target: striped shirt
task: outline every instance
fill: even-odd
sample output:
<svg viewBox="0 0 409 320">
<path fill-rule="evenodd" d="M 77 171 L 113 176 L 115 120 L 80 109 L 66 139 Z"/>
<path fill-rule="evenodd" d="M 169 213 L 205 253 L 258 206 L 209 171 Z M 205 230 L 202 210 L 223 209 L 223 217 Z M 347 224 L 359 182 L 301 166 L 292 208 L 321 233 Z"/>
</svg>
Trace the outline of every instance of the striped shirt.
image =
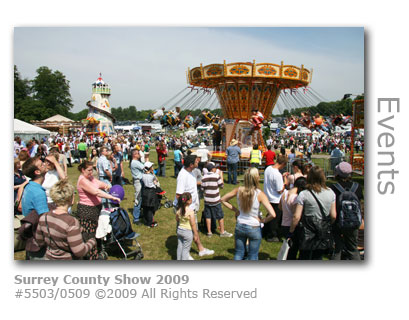
<svg viewBox="0 0 409 320">
<path fill-rule="evenodd" d="M 80 226 L 78 220 L 68 214 L 57 214 L 51 212 L 44 214 L 40 217 L 35 237 L 39 246 L 47 245 L 46 258 L 48 260 L 72 260 L 74 256 L 80 258 L 86 255 L 96 244 L 95 238 L 90 239 L 84 243 L 80 229 Z M 49 232 L 48 232 L 45 220 L 46 215 L 47 217 L 47 221 Z M 50 238 L 51 235 L 52 241 Z"/>
<path fill-rule="evenodd" d="M 220 203 L 220 197 L 219 188 L 223 188 L 223 182 L 219 174 L 212 172 L 208 172 L 202 179 L 201 186 L 204 192 L 204 201 L 206 205 L 214 206 Z"/>
</svg>

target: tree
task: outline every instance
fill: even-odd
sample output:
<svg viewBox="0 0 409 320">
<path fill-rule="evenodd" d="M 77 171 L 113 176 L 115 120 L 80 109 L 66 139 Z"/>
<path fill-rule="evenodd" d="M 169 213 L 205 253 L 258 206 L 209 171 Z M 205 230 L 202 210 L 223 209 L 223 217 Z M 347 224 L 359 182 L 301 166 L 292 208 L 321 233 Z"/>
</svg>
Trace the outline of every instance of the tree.
<svg viewBox="0 0 409 320">
<path fill-rule="evenodd" d="M 75 121 L 80 121 L 87 118 L 88 113 L 88 109 L 84 109 L 77 113 L 68 112 L 68 118 L 69 118 Z"/>
<path fill-rule="evenodd" d="M 69 82 L 60 71 L 53 71 L 47 67 L 43 66 L 36 70 L 37 74 L 36 78 L 32 81 L 33 97 L 41 107 L 32 108 L 32 111 L 36 117 L 35 120 L 42 120 L 57 114 L 68 116 L 68 112 L 73 107 L 71 96 L 69 90 Z"/>
<path fill-rule="evenodd" d="M 30 95 L 32 91 L 31 88 L 29 79 L 21 79 L 20 73 L 18 72 L 16 64 L 14 66 L 14 117 L 22 120 L 23 121 L 28 121 L 23 115 L 24 111 L 30 106 L 32 102 L 32 98 Z"/>
</svg>

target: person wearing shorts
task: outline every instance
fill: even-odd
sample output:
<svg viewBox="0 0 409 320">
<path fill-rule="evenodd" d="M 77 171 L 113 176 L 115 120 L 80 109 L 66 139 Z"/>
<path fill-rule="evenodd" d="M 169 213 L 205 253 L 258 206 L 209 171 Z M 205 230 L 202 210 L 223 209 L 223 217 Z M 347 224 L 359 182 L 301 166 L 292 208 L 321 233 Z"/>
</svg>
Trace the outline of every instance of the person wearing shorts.
<svg viewBox="0 0 409 320">
<path fill-rule="evenodd" d="M 78 151 L 79 151 L 80 163 L 87 159 L 86 158 L 87 145 L 82 138 L 81 140 L 77 147 Z"/>
<path fill-rule="evenodd" d="M 206 166 L 207 171 L 206 175 L 202 179 L 201 187 L 204 192 L 204 200 L 205 204 L 203 214 L 205 218 L 207 231 L 207 236 L 210 237 L 213 235 L 211 229 L 211 220 L 214 219 L 219 221 L 220 229 L 220 237 L 229 237 L 233 236 L 224 229 L 224 214 L 221 205 L 220 195 L 219 188 L 223 187 L 223 181 L 220 176 L 220 175 L 216 173 L 216 166 L 212 163 L 208 163 Z"/>
</svg>

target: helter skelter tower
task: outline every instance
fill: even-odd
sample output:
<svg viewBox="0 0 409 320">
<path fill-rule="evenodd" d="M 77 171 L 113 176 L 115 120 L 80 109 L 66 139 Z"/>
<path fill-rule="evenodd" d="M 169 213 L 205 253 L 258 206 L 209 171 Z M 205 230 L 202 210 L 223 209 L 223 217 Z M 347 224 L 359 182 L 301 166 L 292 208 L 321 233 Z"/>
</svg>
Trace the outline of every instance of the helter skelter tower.
<svg viewBox="0 0 409 320">
<path fill-rule="evenodd" d="M 115 132 L 113 124 L 115 120 L 114 116 L 111 114 L 111 110 L 109 101 L 109 97 L 111 94 L 111 89 L 109 85 L 103 81 L 101 74 L 101 72 L 99 77 L 92 85 L 92 93 L 91 100 L 86 103 L 89 108 L 87 119 L 82 121 L 87 125 L 87 134 L 106 135 L 111 135 Z"/>
<path fill-rule="evenodd" d="M 253 109 L 257 109 L 262 112 L 266 119 L 270 117 L 277 101 L 282 90 L 289 89 L 297 89 L 301 87 L 306 87 L 311 81 L 312 75 L 312 71 L 304 68 L 304 66 L 298 67 L 290 65 L 267 63 L 256 63 L 253 59 L 253 63 L 249 62 L 241 62 L 217 64 L 189 68 L 187 74 L 189 84 L 195 86 L 214 89 L 215 90 L 226 121 L 226 139 L 225 146 L 229 146 L 230 142 L 233 138 L 241 142 L 242 148 L 251 148 L 253 144 L 265 145 L 262 137 L 261 130 L 251 137 L 247 134 L 252 126 L 250 122 Z"/>
</svg>

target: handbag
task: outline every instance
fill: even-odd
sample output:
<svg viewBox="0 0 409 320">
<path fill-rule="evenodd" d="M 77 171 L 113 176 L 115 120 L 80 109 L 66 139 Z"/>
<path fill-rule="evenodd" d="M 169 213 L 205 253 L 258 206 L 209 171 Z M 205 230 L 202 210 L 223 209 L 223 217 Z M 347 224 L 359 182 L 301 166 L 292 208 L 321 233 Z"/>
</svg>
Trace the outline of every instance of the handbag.
<svg viewBox="0 0 409 320">
<path fill-rule="evenodd" d="M 316 201 L 320 209 L 321 219 L 316 217 L 310 216 L 307 217 L 303 214 L 301 221 L 299 234 L 300 240 L 300 250 L 324 250 L 332 248 L 334 242 L 331 230 L 331 224 L 330 217 L 325 216 L 323 208 L 320 202 L 314 194 L 309 190 L 312 195 Z"/>
<path fill-rule="evenodd" d="M 283 242 L 277 257 L 277 260 L 287 260 L 288 253 L 290 248 L 290 245 L 287 239 L 286 238 Z"/>
<path fill-rule="evenodd" d="M 19 235 L 18 231 L 21 226 L 21 220 L 25 217 L 21 214 L 17 214 L 19 215 L 14 215 L 14 250 L 15 252 L 25 250 L 26 242 L 26 241 L 21 239 L 19 236 Z"/>
</svg>

